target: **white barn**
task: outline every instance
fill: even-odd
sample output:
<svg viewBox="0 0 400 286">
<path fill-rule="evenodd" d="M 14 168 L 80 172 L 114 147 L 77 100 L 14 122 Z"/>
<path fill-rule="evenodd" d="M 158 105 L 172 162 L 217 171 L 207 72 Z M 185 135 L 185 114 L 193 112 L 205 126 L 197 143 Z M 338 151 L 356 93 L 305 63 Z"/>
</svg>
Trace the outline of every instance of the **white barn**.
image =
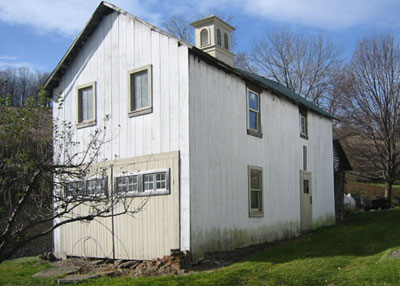
<svg viewBox="0 0 400 286">
<path fill-rule="evenodd" d="M 132 207 L 145 197 L 147 202 L 143 210 L 134 217 L 122 216 L 84 223 L 80 222 L 64 225 L 54 232 L 54 246 L 56 251 L 65 251 L 67 255 L 95 257 L 113 257 L 123 259 L 150 259 L 170 254 L 171 249 L 189 250 L 195 262 L 207 252 L 227 250 L 299 235 L 302 231 L 335 223 L 332 136 L 332 116 L 279 84 L 251 73 L 233 68 L 234 55 L 230 50 L 230 33 L 234 28 L 213 15 L 195 22 L 196 47 L 181 40 L 106 2 L 102 2 L 47 81 L 44 88 L 63 99 L 64 108 L 59 110 L 57 101 L 53 107 L 53 117 L 72 122 L 76 138 L 84 143 L 91 131 L 99 127 L 105 115 L 110 115 L 110 120 L 106 122 L 108 130 L 118 130 L 111 141 L 102 146 L 98 161 L 113 170 L 107 172 L 108 192 L 133 200 Z M 83 206 L 76 211 L 86 212 Z"/>
</svg>

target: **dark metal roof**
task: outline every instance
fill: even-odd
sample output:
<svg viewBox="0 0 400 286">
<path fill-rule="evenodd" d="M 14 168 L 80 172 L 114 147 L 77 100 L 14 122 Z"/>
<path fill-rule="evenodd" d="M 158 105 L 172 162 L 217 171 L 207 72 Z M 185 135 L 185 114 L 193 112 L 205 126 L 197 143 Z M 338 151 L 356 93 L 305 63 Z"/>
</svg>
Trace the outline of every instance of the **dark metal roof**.
<svg viewBox="0 0 400 286">
<path fill-rule="evenodd" d="M 333 139 L 333 147 L 334 163 L 334 167 L 335 171 L 350 171 L 353 169 L 352 168 L 345 153 L 339 140 L 335 139 L 334 141 Z"/>
</svg>

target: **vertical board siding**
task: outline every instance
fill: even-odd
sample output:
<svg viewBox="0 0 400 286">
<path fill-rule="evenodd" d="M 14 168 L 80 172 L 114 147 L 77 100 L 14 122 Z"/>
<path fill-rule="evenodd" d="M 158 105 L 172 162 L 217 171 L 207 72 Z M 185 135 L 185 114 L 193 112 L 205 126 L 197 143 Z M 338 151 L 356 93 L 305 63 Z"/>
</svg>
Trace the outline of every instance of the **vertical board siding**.
<svg viewBox="0 0 400 286">
<path fill-rule="evenodd" d="M 58 109 L 60 103 L 54 102 L 53 115 L 61 121 L 71 122 L 74 127 L 77 119 L 76 86 L 96 81 L 96 126 L 74 129 L 74 140 L 81 143 L 69 149 L 73 153 L 83 152 L 93 133 L 97 130 L 105 130 L 105 142 L 101 145 L 98 162 L 113 160 L 119 160 L 176 151 L 180 152 L 179 164 L 189 169 L 188 106 L 188 46 L 178 44 L 178 40 L 166 34 L 153 29 L 148 25 L 130 15 L 114 12 L 103 19 L 61 79 L 59 87 L 52 90 L 55 97 L 59 92 L 64 102 L 62 109 Z M 136 223 L 125 229 L 126 233 L 121 234 L 121 240 L 143 240 L 153 246 L 137 245 L 128 251 L 129 255 L 141 252 L 140 257 L 149 257 L 164 250 L 168 255 L 170 244 L 164 236 L 178 235 L 178 245 L 174 244 L 178 249 L 180 240 L 179 221 L 173 224 L 179 229 L 164 229 L 164 225 L 168 225 L 169 221 L 165 216 L 155 220 L 157 213 L 151 212 L 147 215 L 137 214 Z M 152 85 L 153 111 L 149 114 L 129 118 L 129 70 L 152 64 Z M 160 214 L 166 209 L 179 212 L 179 198 L 175 204 L 155 197 L 150 205 L 153 210 L 158 209 Z M 54 243 L 64 250 L 71 246 L 68 241 L 69 231 L 64 231 L 67 227 L 58 232 L 59 241 Z M 189 194 L 189 178 L 183 178 L 181 185 L 182 190 L 179 194 L 188 202 Z M 184 237 L 189 237 L 189 212 L 187 206 L 180 216 L 186 226 Z M 142 229 L 154 222 L 153 233 L 145 234 L 145 239 L 132 227 Z M 75 224 L 81 234 L 87 224 Z M 94 224 L 85 233 L 98 232 Z M 189 250 L 189 239 L 181 248 Z M 110 247 L 106 244 L 104 252 L 109 253 Z M 147 168 L 153 167 L 155 163 L 149 162 Z M 160 233 L 154 236 L 155 227 Z M 184 171 L 185 176 L 189 176 L 189 170 Z M 118 251 L 124 253 L 122 246 Z M 160 163 L 168 166 L 168 162 Z M 109 120 L 103 121 L 109 115 Z M 179 174 L 175 174 L 180 179 Z"/>
<path fill-rule="evenodd" d="M 302 167 L 302 145 L 308 146 L 309 160 L 308 170 L 313 173 L 313 220 L 316 226 L 331 223 L 330 216 L 334 216 L 333 193 L 332 145 L 332 125 L 330 120 L 309 112 L 309 140 L 300 139 L 298 106 L 283 98 L 264 91 L 261 95 L 261 123 L 263 136 L 261 139 L 247 134 L 247 91 L 245 81 L 205 63 L 191 55 L 189 59 L 190 73 L 190 103 L 189 107 L 190 141 L 190 184 L 191 250 L 195 261 L 207 251 L 219 251 L 279 239 L 300 234 L 300 184 L 299 171 Z M 249 218 L 248 176 L 247 169 L 248 165 L 263 167 L 263 198 L 264 216 L 260 218 Z"/>
</svg>

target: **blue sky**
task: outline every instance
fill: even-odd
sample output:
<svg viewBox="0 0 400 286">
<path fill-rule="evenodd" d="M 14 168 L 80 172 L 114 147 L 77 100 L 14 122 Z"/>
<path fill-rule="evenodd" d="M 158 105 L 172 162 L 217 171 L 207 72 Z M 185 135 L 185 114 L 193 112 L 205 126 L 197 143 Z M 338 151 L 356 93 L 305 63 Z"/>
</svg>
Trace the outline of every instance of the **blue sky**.
<svg viewBox="0 0 400 286">
<path fill-rule="evenodd" d="M 225 15 L 232 16 L 231 24 L 236 27 L 237 51 L 250 51 L 253 41 L 277 29 L 287 29 L 297 33 L 308 34 L 320 33 L 328 37 L 335 43 L 343 48 L 345 57 L 350 56 L 358 39 L 376 33 L 387 32 L 392 33 L 395 37 L 400 38 L 400 0 L 224 0 L 184 1 L 172 0 L 168 1 L 154 0 L 110 0 L 113 4 L 157 26 L 161 27 L 164 20 L 170 16 L 182 14 L 192 21 L 206 15 L 211 11 L 217 11 Z M 0 0 L 0 70 L 9 67 L 26 67 L 44 72 L 52 71 L 101 1 L 93 0 Z"/>
</svg>

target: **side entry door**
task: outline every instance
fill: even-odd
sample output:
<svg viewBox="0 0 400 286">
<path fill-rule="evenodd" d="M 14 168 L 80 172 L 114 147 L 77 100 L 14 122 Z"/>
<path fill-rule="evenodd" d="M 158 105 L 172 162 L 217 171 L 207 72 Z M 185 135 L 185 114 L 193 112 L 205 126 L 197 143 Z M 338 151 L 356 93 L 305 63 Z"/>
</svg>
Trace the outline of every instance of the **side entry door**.
<svg viewBox="0 0 400 286">
<path fill-rule="evenodd" d="M 301 230 L 303 231 L 307 231 L 311 229 L 312 227 L 312 181 L 311 172 L 301 171 L 300 172 L 300 188 L 301 218 Z"/>
</svg>

